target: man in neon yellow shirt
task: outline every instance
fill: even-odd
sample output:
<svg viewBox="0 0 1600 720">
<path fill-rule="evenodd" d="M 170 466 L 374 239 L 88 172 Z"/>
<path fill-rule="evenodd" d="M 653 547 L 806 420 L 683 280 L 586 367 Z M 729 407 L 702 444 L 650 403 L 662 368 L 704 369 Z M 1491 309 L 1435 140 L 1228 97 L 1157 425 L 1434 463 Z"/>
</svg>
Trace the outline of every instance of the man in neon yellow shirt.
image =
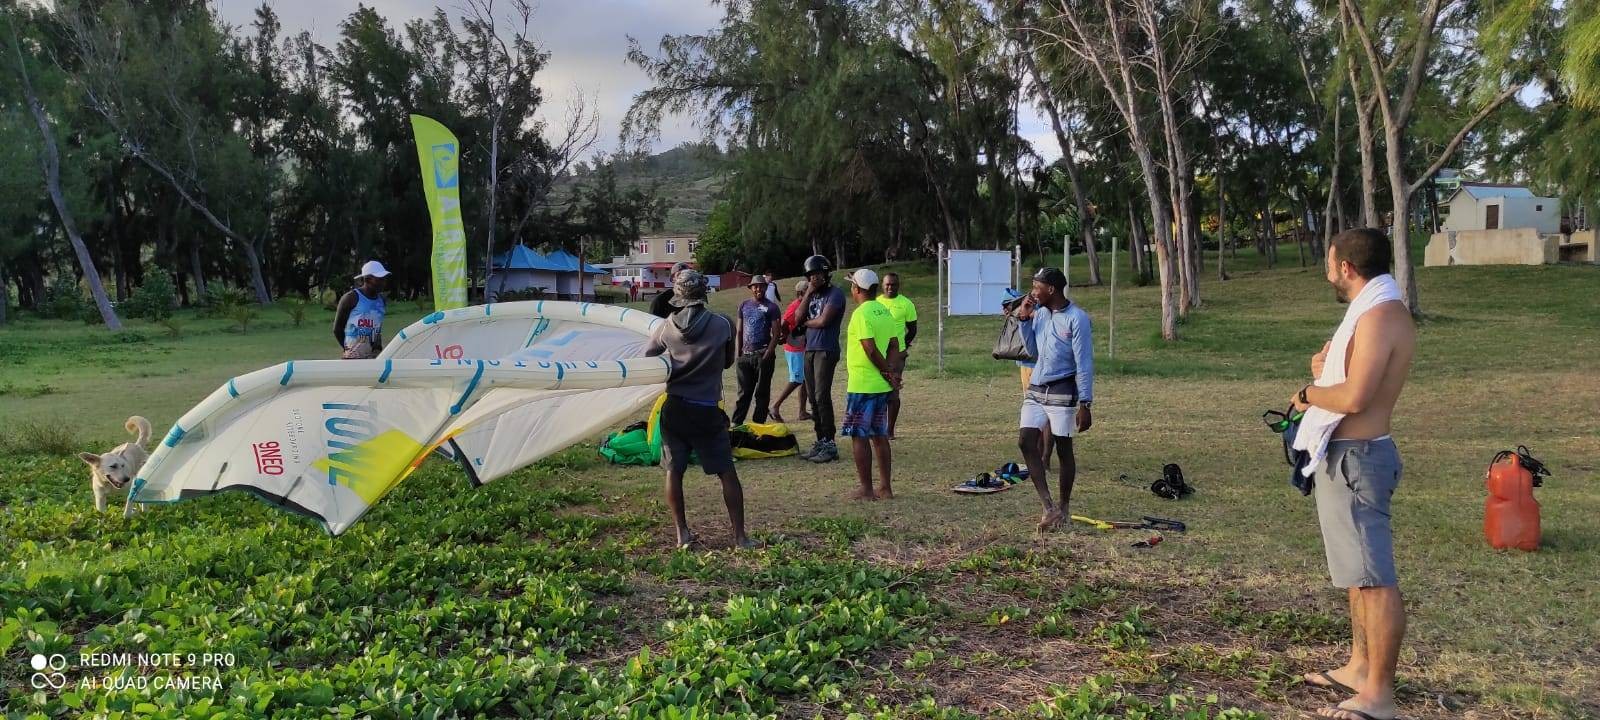
<svg viewBox="0 0 1600 720">
<path fill-rule="evenodd" d="M 889 272 L 882 276 L 882 292 L 876 300 L 888 308 L 895 320 L 903 324 L 903 332 L 901 336 L 901 360 L 894 370 L 903 375 L 906 359 L 909 349 L 917 334 L 917 314 L 916 307 L 912 301 L 900 293 L 900 279 L 897 273 Z M 891 394 L 889 406 L 889 438 L 894 440 L 901 403 L 898 389 Z"/>
<path fill-rule="evenodd" d="M 863 268 L 850 275 L 851 294 L 858 305 L 848 322 L 846 347 L 847 383 L 847 405 L 841 433 L 852 440 L 853 455 L 859 486 L 851 498 L 869 500 L 892 498 L 889 423 L 889 400 L 901 384 L 899 368 L 904 361 L 900 347 L 903 325 L 896 320 L 886 306 L 876 301 L 880 281 L 874 271 Z M 874 454 L 878 462 L 879 486 L 874 491 L 871 473 Z"/>
</svg>

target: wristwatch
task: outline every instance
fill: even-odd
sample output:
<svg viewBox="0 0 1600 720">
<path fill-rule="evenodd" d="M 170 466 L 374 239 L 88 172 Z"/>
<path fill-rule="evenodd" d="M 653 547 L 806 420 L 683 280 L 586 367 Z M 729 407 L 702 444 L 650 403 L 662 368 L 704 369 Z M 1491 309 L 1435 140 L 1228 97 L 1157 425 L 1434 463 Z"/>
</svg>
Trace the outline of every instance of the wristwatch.
<svg viewBox="0 0 1600 720">
<path fill-rule="evenodd" d="M 1299 393 L 1298 398 L 1301 403 L 1306 405 L 1310 405 L 1307 395 L 1307 391 L 1311 385 L 1309 384 L 1304 386 Z"/>
<path fill-rule="evenodd" d="M 1092 406 L 1092 401 L 1080 401 L 1078 404 L 1080 407 L 1089 408 Z"/>
</svg>

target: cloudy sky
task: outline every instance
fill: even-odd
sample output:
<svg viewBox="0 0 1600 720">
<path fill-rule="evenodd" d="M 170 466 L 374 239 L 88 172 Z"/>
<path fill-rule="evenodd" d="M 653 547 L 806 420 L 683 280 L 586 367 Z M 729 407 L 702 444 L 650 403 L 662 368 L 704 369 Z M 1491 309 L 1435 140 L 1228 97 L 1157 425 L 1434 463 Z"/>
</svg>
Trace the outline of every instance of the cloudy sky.
<svg viewBox="0 0 1600 720">
<path fill-rule="evenodd" d="M 549 63 L 537 78 L 547 97 L 546 108 L 557 116 L 577 92 L 594 99 L 600 112 L 601 132 L 597 149 L 611 151 L 617 148 L 619 123 L 634 94 L 649 84 L 642 72 L 625 61 L 628 35 L 639 39 L 646 48 L 653 48 L 663 35 L 705 31 L 717 25 L 723 11 L 706 0 L 542 0 L 534 17 L 534 34 L 541 46 L 550 53 Z M 285 25 L 285 35 L 305 29 L 330 48 L 337 42 L 339 23 L 358 6 L 353 0 L 269 0 Z M 365 0 L 397 28 L 413 18 L 431 15 L 437 5 L 455 17 L 460 0 Z M 1024 108 L 1022 132 L 1048 161 L 1060 155 L 1045 123 L 1032 109 Z M 666 149 L 684 141 L 698 139 L 701 133 L 684 118 L 665 120 L 657 149 Z M 261 0 L 214 0 L 225 22 L 246 27 Z"/>
</svg>

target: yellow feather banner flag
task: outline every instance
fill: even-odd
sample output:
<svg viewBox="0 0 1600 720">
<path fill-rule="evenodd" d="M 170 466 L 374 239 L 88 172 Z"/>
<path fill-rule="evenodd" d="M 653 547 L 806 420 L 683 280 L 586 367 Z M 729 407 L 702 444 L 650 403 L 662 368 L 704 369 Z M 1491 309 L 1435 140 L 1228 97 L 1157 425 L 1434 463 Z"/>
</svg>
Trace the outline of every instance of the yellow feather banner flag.
<svg viewBox="0 0 1600 720">
<path fill-rule="evenodd" d="M 424 192 L 429 209 L 433 239 L 431 261 L 435 310 L 442 311 L 467 306 L 466 256 L 466 238 L 459 191 L 459 141 L 449 130 L 432 118 L 411 114 L 410 119 L 415 135 Z"/>
</svg>

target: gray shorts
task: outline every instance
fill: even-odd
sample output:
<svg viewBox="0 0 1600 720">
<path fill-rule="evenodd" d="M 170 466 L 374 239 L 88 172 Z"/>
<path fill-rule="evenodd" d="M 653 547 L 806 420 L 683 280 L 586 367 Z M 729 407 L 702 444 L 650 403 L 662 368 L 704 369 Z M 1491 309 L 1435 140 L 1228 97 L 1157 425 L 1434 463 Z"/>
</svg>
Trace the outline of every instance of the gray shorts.
<svg viewBox="0 0 1600 720">
<path fill-rule="evenodd" d="M 1390 509 L 1390 502 L 1401 478 L 1402 464 L 1394 441 L 1386 437 L 1371 441 L 1335 440 L 1329 443 L 1325 464 L 1316 471 L 1314 491 L 1329 571 L 1333 585 L 1340 588 L 1396 586 L 1398 582 L 1394 564 Z"/>
</svg>

